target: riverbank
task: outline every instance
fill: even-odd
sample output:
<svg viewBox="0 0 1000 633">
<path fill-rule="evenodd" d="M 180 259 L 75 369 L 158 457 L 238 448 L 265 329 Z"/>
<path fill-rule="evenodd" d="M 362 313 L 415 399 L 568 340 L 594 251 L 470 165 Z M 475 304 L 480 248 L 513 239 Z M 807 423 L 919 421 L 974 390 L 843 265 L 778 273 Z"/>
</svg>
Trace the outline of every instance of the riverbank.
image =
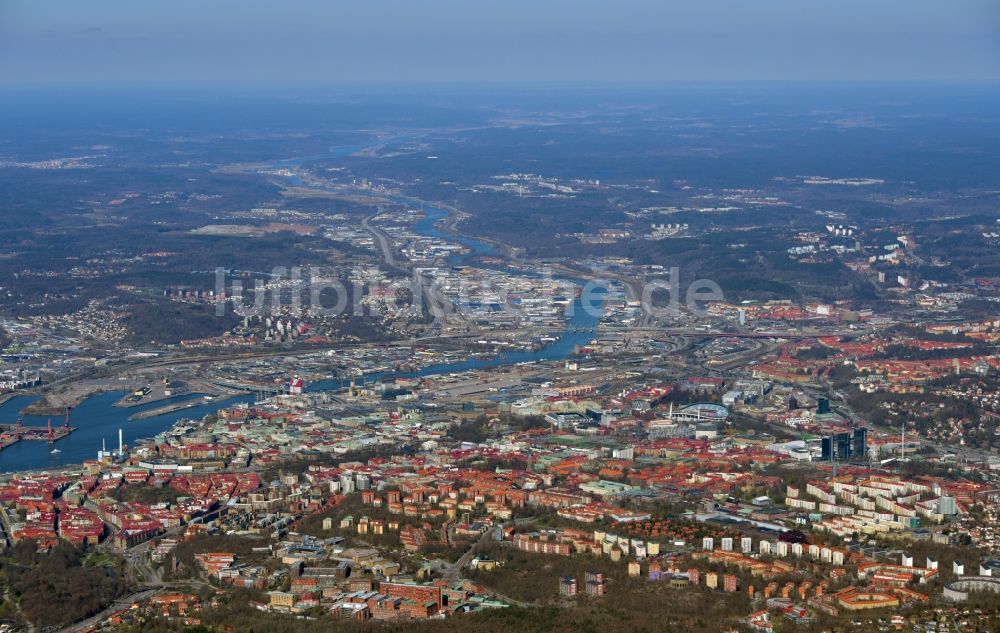
<svg viewBox="0 0 1000 633">
<path fill-rule="evenodd" d="M 29 406 L 38 411 L 55 410 L 61 415 L 72 401 L 74 425 L 80 430 L 60 442 L 61 453 L 53 454 L 22 442 L 0 452 L 0 471 L 51 470 L 64 469 L 90 458 L 108 442 L 115 444 L 119 430 L 123 430 L 125 442 L 131 446 L 167 430 L 182 420 L 199 419 L 226 407 L 253 403 L 256 398 L 244 392 L 232 397 L 221 396 L 209 402 L 201 398 L 179 400 L 162 406 L 154 406 L 159 400 L 146 400 L 127 410 L 115 405 L 130 391 L 147 386 L 150 380 L 140 381 L 89 381 L 64 387 L 57 403 L 50 399 L 27 402 L 8 401 L 7 412 L 18 406 Z M 365 379 L 416 377 L 544 361 L 556 361 L 572 356 L 579 346 L 588 344 L 600 318 L 603 297 L 577 296 L 567 317 L 563 319 L 562 327 L 550 332 L 552 343 L 537 349 L 516 350 L 487 356 L 463 354 L 435 364 L 425 365 L 414 371 L 388 370 L 365 374 Z M 461 212 L 423 203 L 426 216 L 414 225 L 414 232 L 455 242 L 468 248 L 470 253 L 449 258 L 450 265 L 460 265 L 466 258 L 493 257 L 503 260 L 504 246 L 481 239 L 451 233 L 457 222 L 448 226 L 450 217 Z M 197 363 L 210 363 L 233 358 L 249 358 L 291 354 L 287 349 L 262 352 L 218 355 L 201 358 L 160 359 L 157 368 Z M 344 379 L 332 379 L 307 386 L 308 391 L 335 390 L 347 385 Z M 396 201 L 418 206 L 422 201 L 400 196 Z M 43 426 L 47 422 L 43 416 L 25 423 Z M 575 274 L 566 280 L 582 285 L 585 281 Z M 498 264 L 481 266 L 503 271 L 507 266 Z M 335 348 L 365 345 L 347 343 L 329 346 Z M 326 346 L 318 346 L 308 351 L 321 351 Z M 423 339 L 413 339 L 413 345 Z"/>
<path fill-rule="evenodd" d="M 68 410 L 72 410 L 88 399 L 112 391 L 117 392 L 134 389 L 139 383 L 134 380 L 125 380 L 117 379 L 87 379 L 71 381 L 54 389 L 46 389 L 44 386 L 34 391 L 40 394 L 39 398 L 23 409 L 21 413 L 26 416 L 64 416 Z"/>
<path fill-rule="evenodd" d="M 204 405 L 215 400 L 214 396 L 202 396 L 187 400 L 166 405 L 138 412 L 133 414 L 128 417 L 128 421 L 134 421 L 157 417 L 171 413 L 185 410 Z"/>
</svg>

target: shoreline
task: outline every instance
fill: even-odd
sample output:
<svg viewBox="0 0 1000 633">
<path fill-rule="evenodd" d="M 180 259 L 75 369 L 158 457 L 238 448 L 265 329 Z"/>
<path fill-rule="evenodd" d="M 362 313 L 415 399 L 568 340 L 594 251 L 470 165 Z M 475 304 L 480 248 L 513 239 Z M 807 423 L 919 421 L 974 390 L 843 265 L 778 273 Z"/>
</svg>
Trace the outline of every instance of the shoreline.
<svg viewBox="0 0 1000 633">
<path fill-rule="evenodd" d="M 24 408 L 20 413 L 25 416 L 43 417 L 48 416 L 63 416 L 88 399 L 108 392 L 109 390 L 102 387 L 91 389 L 83 390 L 65 396 L 57 394 L 51 394 L 40 395 L 38 400 Z M 54 395 L 61 400 L 61 404 L 52 404 L 48 399 Z"/>
<path fill-rule="evenodd" d="M 566 335 L 573 332 L 574 325 L 571 318 L 564 314 L 561 327 L 553 329 L 552 334 L 559 332 L 551 342 L 528 350 L 512 351 L 509 360 L 504 352 L 493 358 L 485 359 L 476 354 L 463 355 L 462 360 L 446 359 L 441 363 L 431 363 L 408 372 L 388 371 L 387 375 L 435 375 L 448 372 L 475 371 L 478 362 L 487 367 L 521 364 L 519 360 L 532 363 L 552 360 L 545 351 L 555 346 L 558 359 L 574 352 L 558 349 L 565 346 Z M 493 255 L 510 260 L 508 247 L 493 240 L 464 235 L 456 228 L 462 212 L 449 205 L 401 196 L 409 204 L 421 204 L 437 210 L 444 216 L 423 227 L 416 225 L 418 233 L 441 234 L 447 239 L 468 242 L 469 256 Z M 40 412 L 35 415 L 63 415 L 67 409 L 51 404 L 56 399 L 74 406 L 92 396 L 109 391 L 126 391 L 137 386 L 135 382 L 120 381 L 113 384 L 118 389 L 110 389 L 108 384 L 78 384 L 67 387 L 62 391 L 44 395 L 32 405 L 32 410 Z M 170 403 L 128 416 L 127 420 L 135 421 L 155 418 L 210 403 L 217 404 L 216 409 L 224 408 L 225 394 L 209 394 L 216 396 L 209 402 L 200 397 Z M 288 350 L 270 350 L 266 353 L 245 354 L 249 357 L 288 354 Z M 60 471 L 81 468 L 83 464 L 65 464 L 54 469 Z M 134 403 L 134 407 L 154 403 L 166 398 L 156 398 Z M 191 358 L 171 360 L 170 364 L 187 364 L 195 361 Z M 124 397 L 113 406 L 129 409 Z M 326 346 L 318 346 L 308 351 L 320 351 Z M 188 394 L 201 393 L 192 389 Z M 137 442 L 149 438 L 136 438 Z M 329 347 L 339 348 L 342 344 Z M 245 392 L 233 392 L 237 395 Z"/>
<path fill-rule="evenodd" d="M 205 400 L 205 396 L 200 396 L 194 398 L 135 413 L 128 417 L 128 421 L 137 421 L 145 419 L 152 418 L 196 407 L 208 403 L 214 402 L 218 397 L 212 395 L 212 400 Z M 234 394 L 233 397 L 240 395 L 246 394 Z M 222 398 L 228 400 L 228 396 Z"/>
</svg>

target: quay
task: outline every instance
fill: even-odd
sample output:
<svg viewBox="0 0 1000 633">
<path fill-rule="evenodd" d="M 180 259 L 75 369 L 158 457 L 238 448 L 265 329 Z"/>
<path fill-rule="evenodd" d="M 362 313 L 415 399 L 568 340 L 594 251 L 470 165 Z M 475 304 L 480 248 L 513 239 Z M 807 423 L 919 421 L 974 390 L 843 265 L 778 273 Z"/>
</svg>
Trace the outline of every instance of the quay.
<svg viewBox="0 0 1000 633">
<path fill-rule="evenodd" d="M 173 403 L 156 408 L 138 412 L 129 416 L 127 420 L 133 421 L 156 417 L 170 413 L 200 406 L 206 404 L 206 398 L 216 399 L 211 396 L 204 396 L 177 403 Z"/>
<path fill-rule="evenodd" d="M 21 420 L 14 424 L 0 424 L 0 451 L 22 440 L 33 441 L 45 441 L 53 443 L 70 435 L 77 428 L 69 426 L 68 422 L 61 426 L 53 427 L 50 420 L 49 427 L 25 426 Z"/>
</svg>

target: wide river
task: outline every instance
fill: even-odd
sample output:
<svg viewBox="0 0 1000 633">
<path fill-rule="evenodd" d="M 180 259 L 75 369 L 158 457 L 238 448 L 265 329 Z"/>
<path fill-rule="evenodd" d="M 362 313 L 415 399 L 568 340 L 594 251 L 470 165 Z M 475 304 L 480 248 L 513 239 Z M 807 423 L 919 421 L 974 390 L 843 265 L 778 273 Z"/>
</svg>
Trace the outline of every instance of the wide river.
<svg viewBox="0 0 1000 633">
<path fill-rule="evenodd" d="M 40 441 L 21 441 L 0 451 L 0 473 L 61 467 L 95 458 L 104 441 L 109 449 L 117 448 L 119 428 L 123 432 L 125 444 L 132 445 L 139 439 L 149 438 L 168 429 L 181 419 L 199 419 L 224 407 L 253 402 L 253 395 L 208 401 L 199 406 L 140 420 L 128 420 L 129 416 L 148 408 L 160 407 L 171 401 L 161 401 L 140 407 L 124 408 L 112 406 L 123 396 L 122 392 L 108 392 L 88 398 L 73 410 L 71 423 L 77 430 L 54 444 L 60 451 L 53 454 L 50 444 Z M 590 330 L 596 326 L 602 303 L 603 288 L 598 288 L 587 296 L 578 297 L 573 304 L 572 314 L 557 341 L 537 351 L 515 351 L 490 359 L 476 359 L 429 366 L 417 372 L 396 375 L 403 377 L 432 375 L 519 363 L 563 359 L 573 354 L 575 347 L 586 344 L 593 336 Z M 443 234 L 437 224 L 448 216 L 448 212 L 438 207 L 424 205 L 425 218 L 413 226 L 418 234 L 459 242 L 471 250 L 468 254 L 453 256 L 451 264 L 459 264 L 466 257 L 496 255 L 493 244 L 471 238 Z M 0 406 L 0 423 L 13 423 L 20 417 L 18 412 L 36 400 L 37 396 L 18 396 Z M 307 390 L 316 391 L 340 388 L 343 384 L 337 379 L 310 384 Z M 23 419 L 26 426 L 46 426 L 48 418 L 28 416 Z M 362 148 L 336 148 L 328 157 L 344 156 Z M 53 426 L 62 425 L 63 418 L 52 418 Z M 277 164 L 283 166 L 301 163 L 302 159 Z M 188 393 L 173 400 L 186 400 L 194 397 Z M 376 374 L 368 378 L 384 377 Z"/>
</svg>

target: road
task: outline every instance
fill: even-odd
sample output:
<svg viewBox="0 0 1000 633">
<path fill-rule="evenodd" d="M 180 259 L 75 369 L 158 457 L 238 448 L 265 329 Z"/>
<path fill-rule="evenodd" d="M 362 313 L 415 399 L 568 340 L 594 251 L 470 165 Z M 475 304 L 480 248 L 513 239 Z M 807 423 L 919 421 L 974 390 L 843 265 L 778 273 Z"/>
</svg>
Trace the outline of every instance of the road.
<svg viewBox="0 0 1000 633">
<path fill-rule="evenodd" d="M 96 625 L 119 610 L 128 608 L 133 604 L 150 598 L 158 593 L 162 592 L 164 588 L 152 588 L 133 593 L 118 599 L 102 611 L 87 619 L 73 624 L 56 631 L 56 633 L 73 633 L 87 629 Z"/>
<path fill-rule="evenodd" d="M 97 625 L 117 611 L 128 608 L 133 604 L 142 602 L 171 588 L 182 589 L 189 587 L 190 585 L 209 586 L 204 582 L 193 580 L 174 584 L 161 582 L 159 586 L 145 588 L 139 591 L 123 596 L 98 613 L 86 619 L 56 630 L 49 633 L 74 633 L 86 630 Z"/>
<path fill-rule="evenodd" d="M 413 277 L 423 290 L 421 298 L 430 313 L 434 316 L 436 322 L 446 316 L 462 317 L 461 313 L 456 310 L 454 305 L 448 297 L 438 288 L 433 279 L 418 274 Z M 373 226 L 370 222 L 375 216 L 365 217 L 362 223 L 363 228 L 376 240 L 383 259 L 388 266 L 407 275 L 413 275 L 413 271 L 406 265 L 398 261 L 394 247 L 390 239 L 380 228 Z"/>
<path fill-rule="evenodd" d="M 990 451 L 967 446 L 950 445 L 932 441 L 913 432 L 912 441 L 918 441 L 923 446 L 929 447 L 941 454 L 954 454 L 961 462 L 984 462 L 996 455 Z M 824 381 L 823 385 L 826 391 L 819 391 L 833 402 L 840 400 L 841 404 L 836 405 L 833 410 L 853 423 L 864 422 L 868 427 L 891 435 L 900 433 L 900 429 L 876 425 L 861 418 L 846 400 L 841 399 L 830 384 Z"/>
<path fill-rule="evenodd" d="M 461 570 L 468 566 L 475 554 L 477 546 L 485 543 L 492 539 L 494 530 L 490 529 L 485 532 L 476 540 L 471 543 L 465 553 L 453 564 L 446 570 L 443 576 L 450 583 L 457 582 L 460 578 Z"/>
<path fill-rule="evenodd" d="M 186 525 L 182 525 L 162 533 L 157 537 L 138 544 L 122 552 L 128 567 L 141 576 L 140 582 L 141 590 L 120 598 L 99 613 L 84 620 L 60 629 L 55 633 L 74 633 L 94 626 L 120 609 L 126 608 L 134 603 L 146 600 L 168 588 L 170 584 L 162 579 L 162 570 L 154 568 L 147 559 L 146 556 L 155 540 L 177 536 L 185 529 Z M 108 539 L 98 546 L 98 551 L 118 551 L 111 546 L 112 539 Z M 206 520 L 219 514 L 223 509 L 221 507 L 203 516 L 200 520 Z"/>
<path fill-rule="evenodd" d="M 232 361 L 249 360 L 273 357 L 292 357 L 316 354 L 326 351 L 332 351 L 370 346 L 368 342 L 339 342 L 331 345 L 313 345 L 291 349 L 273 349 L 248 352 L 244 350 L 238 351 L 220 351 L 210 355 L 205 354 L 189 355 L 179 354 L 166 357 L 143 359 L 112 364 L 96 369 L 89 369 L 73 373 L 35 388 L 14 392 L 11 396 L 19 396 L 35 394 L 43 396 L 52 390 L 72 382 L 90 379 L 101 374 L 114 376 L 130 372 L 134 373 L 147 370 L 189 365 L 214 364 Z M 389 345 L 409 346 L 436 343 L 448 344 L 454 340 L 480 335 L 478 331 L 446 334 L 435 333 L 392 341 Z M 89 391 L 81 395 L 81 401 L 93 394 Z M 64 409 L 58 408 L 60 416 Z"/>
<path fill-rule="evenodd" d="M 380 229 L 371 225 L 369 221 L 376 216 L 372 216 L 362 219 L 362 226 L 376 241 L 382 256 L 387 265 L 395 269 L 405 272 L 409 272 L 407 268 L 400 265 L 396 258 L 395 252 L 390 240 L 386 234 Z"/>
<path fill-rule="evenodd" d="M 449 565 L 447 570 L 444 572 L 443 577 L 450 582 L 456 582 L 459 578 L 462 569 L 468 566 L 475 554 L 478 546 L 489 542 L 492 538 L 494 533 L 494 529 L 490 529 L 485 532 L 476 540 L 471 543 L 465 553 L 463 553 L 455 563 Z M 535 522 L 535 518 L 524 518 L 506 522 L 501 525 L 505 528 L 513 525 L 518 526 L 531 524 Z"/>
</svg>

